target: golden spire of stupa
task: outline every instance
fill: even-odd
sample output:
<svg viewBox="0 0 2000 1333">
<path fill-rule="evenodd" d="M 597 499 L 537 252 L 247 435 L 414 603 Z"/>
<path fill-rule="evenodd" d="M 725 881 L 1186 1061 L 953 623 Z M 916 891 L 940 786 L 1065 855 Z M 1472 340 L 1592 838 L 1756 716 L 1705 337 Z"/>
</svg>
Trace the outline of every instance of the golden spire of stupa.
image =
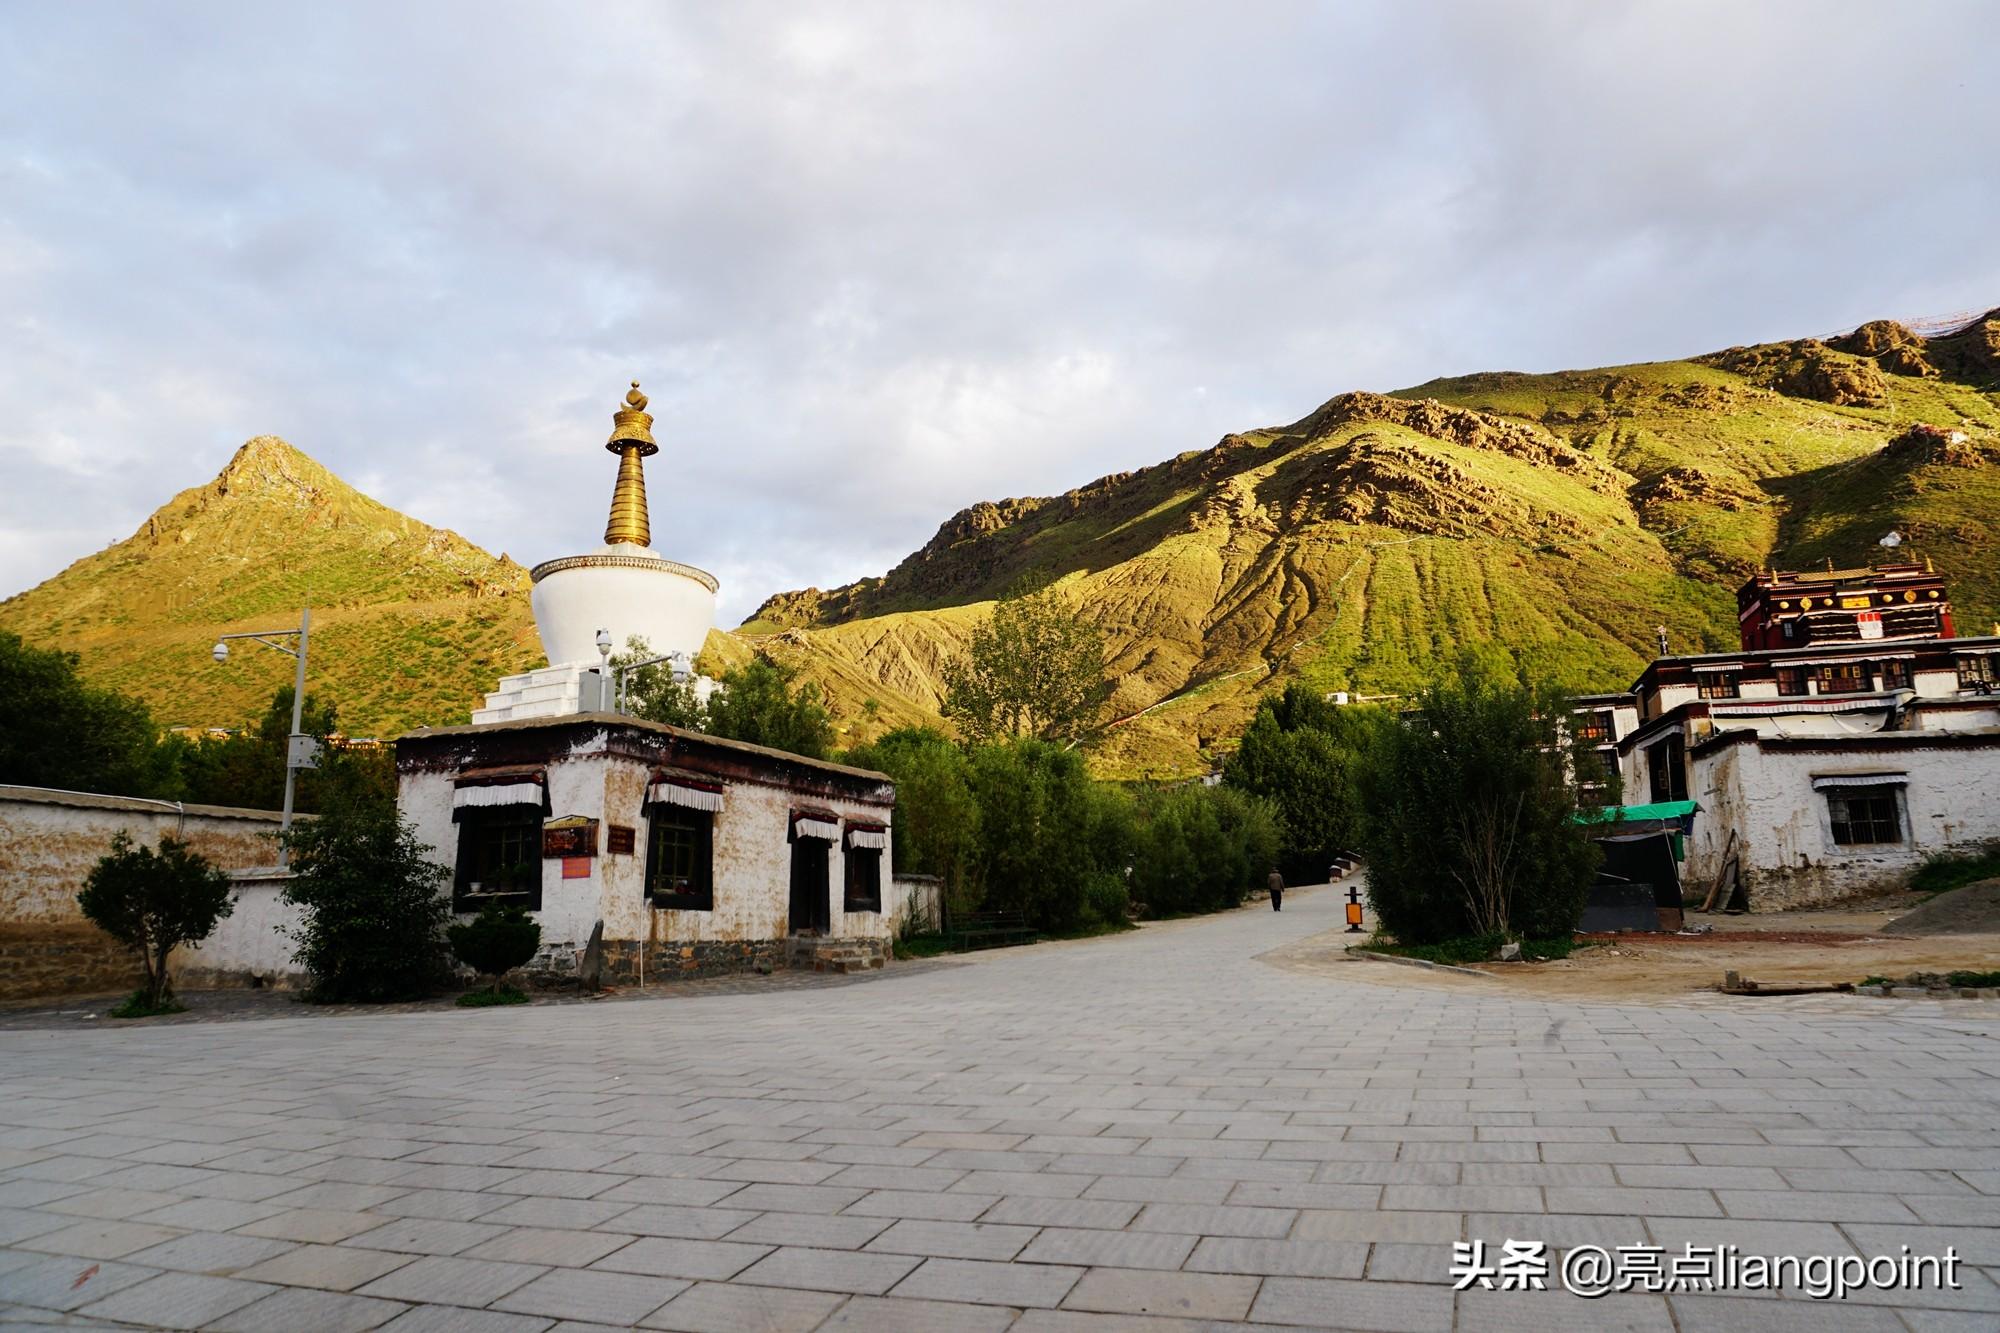
<svg viewBox="0 0 2000 1333">
<path fill-rule="evenodd" d="M 625 399 L 628 406 L 614 413 L 614 429 L 606 447 L 621 457 L 605 537 L 606 545 L 633 544 L 643 547 L 650 546 L 650 532 L 641 458 L 657 453 L 658 447 L 649 430 L 654 418 L 645 412 L 649 399 L 639 391 L 639 383 L 635 380 Z"/>
</svg>

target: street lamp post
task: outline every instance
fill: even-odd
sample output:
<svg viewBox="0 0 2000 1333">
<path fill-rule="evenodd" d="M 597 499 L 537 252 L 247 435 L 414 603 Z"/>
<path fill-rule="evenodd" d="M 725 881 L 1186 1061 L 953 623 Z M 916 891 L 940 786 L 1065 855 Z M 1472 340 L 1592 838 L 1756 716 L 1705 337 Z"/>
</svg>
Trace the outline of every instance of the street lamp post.
<svg viewBox="0 0 2000 1333">
<path fill-rule="evenodd" d="M 229 654 L 228 640 L 247 639 L 295 657 L 295 680 L 290 731 L 287 740 L 285 778 L 278 865 L 282 869 L 289 865 L 289 848 L 285 835 L 289 833 L 293 820 L 296 775 L 297 769 L 314 766 L 315 753 L 310 739 L 301 733 L 310 620 L 310 609 L 302 608 L 300 625 L 297 629 L 230 633 L 219 637 L 211 653 L 217 663 L 227 662 Z M 275 640 L 294 636 L 298 639 L 296 649 Z"/>
</svg>

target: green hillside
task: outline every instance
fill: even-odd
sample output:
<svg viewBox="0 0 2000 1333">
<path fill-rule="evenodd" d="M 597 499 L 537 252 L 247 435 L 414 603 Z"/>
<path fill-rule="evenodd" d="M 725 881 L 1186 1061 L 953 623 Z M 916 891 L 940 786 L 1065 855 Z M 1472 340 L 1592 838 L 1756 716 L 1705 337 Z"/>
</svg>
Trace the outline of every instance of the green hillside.
<svg viewBox="0 0 2000 1333">
<path fill-rule="evenodd" d="M 1099 771 L 1119 775 L 1197 772 L 1235 741 L 1262 692 L 1296 680 L 1323 689 L 1401 695 L 1465 645 L 1497 641 L 1576 689 L 1626 688 L 1652 654 L 1659 625 L 1676 651 L 1725 650 L 1736 645 L 1734 587 L 1755 568 L 1867 564 L 1890 527 L 1950 576 L 1960 625 L 1975 633 L 2000 615 L 2000 312 L 1930 339 L 1882 321 L 1840 338 L 1737 348 L 1688 360 L 1541 375 L 1498 373 L 1432 381 L 1392 395 L 1344 393 L 1291 425 L 1246 431 L 1148 468 L 1103 478 L 1063 495 L 974 504 L 886 575 L 842 588 L 776 594 L 738 632 L 711 634 L 705 660 L 714 671 L 761 650 L 800 665 L 826 686 L 845 743 L 937 716 L 943 668 L 1005 590 L 1025 577 L 1054 580 L 1107 635 L 1116 682 L 1109 722 L 1088 744 Z M 290 672 L 286 658 L 252 649 L 217 667 L 207 654 L 218 632 L 290 625 L 303 601 L 316 607 L 312 687 L 338 700 L 352 734 L 390 734 L 416 724 L 460 721 L 499 676 L 541 663 L 520 566 L 379 505 L 282 441 L 263 436 L 246 444 L 213 483 L 177 495 L 132 536 L 0 605 L 0 628 L 81 652 L 88 677 L 144 696 L 164 724 L 227 725 L 257 714 Z"/>
<path fill-rule="evenodd" d="M 933 540 L 879 580 L 773 596 L 744 627 L 821 673 L 844 703 L 872 686 L 919 710 L 937 707 L 940 663 L 1008 586 L 1025 575 L 1052 577 L 1107 634 L 1118 679 L 1111 724 L 1092 747 L 1096 765 L 1108 773 L 1187 772 L 1206 764 L 1242 730 L 1259 693 L 1291 681 L 1378 695 L 1407 692 L 1464 645 L 1496 640 L 1577 689 L 1624 689 L 1652 654 L 1659 625 L 1676 651 L 1726 650 L 1736 645 L 1734 588 L 1757 567 L 1867 564 L 1892 526 L 1908 538 L 1898 556 L 1933 559 L 1951 578 L 1961 624 L 1981 629 L 2000 612 L 2000 311 L 1950 336 L 1929 339 L 1882 321 L 1842 338 L 1739 348 L 1690 360 L 1541 375 L 1502 373 L 1433 381 L 1393 395 L 1343 394 L 1294 424 L 1225 437 L 1217 446 L 1055 496 L 974 505 L 946 522 Z"/>
<path fill-rule="evenodd" d="M 459 722 L 500 674 L 541 664 L 529 610 L 527 573 L 504 556 L 496 558 L 453 533 L 419 523 L 357 492 L 312 459 L 274 436 L 245 443 L 213 482 L 176 495 L 126 540 L 78 561 L 44 584 L 0 603 L 0 625 L 35 644 L 78 651 L 88 678 L 144 697 L 162 725 L 233 725 L 262 713 L 276 688 L 291 681 L 291 659 L 250 644 L 223 665 L 210 660 L 218 633 L 297 626 L 300 606 L 315 608 L 308 689 L 338 701 L 344 727 L 355 735 L 389 735 L 420 723 Z"/>
</svg>

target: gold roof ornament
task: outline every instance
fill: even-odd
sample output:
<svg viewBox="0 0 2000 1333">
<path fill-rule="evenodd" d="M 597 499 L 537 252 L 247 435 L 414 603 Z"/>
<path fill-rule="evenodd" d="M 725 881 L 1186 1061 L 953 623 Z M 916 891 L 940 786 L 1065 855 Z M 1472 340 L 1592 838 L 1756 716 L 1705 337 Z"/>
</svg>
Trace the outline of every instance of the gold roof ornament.
<svg viewBox="0 0 2000 1333">
<path fill-rule="evenodd" d="M 605 537 L 606 545 L 629 544 L 644 547 L 650 546 L 650 531 L 642 464 L 643 458 L 659 451 L 651 433 L 653 417 L 645 412 L 649 400 L 639 389 L 639 383 L 634 380 L 625 400 L 627 406 L 614 412 L 614 430 L 605 448 L 621 457 Z"/>
<path fill-rule="evenodd" d="M 614 412 L 614 429 L 606 446 L 607 450 L 617 454 L 636 447 L 641 456 L 650 456 L 658 451 L 658 446 L 650 432 L 654 418 L 645 411 L 649 400 L 640 390 L 638 381 L 633 381 L 625 399 L 628 406 Z"/>
</svg>

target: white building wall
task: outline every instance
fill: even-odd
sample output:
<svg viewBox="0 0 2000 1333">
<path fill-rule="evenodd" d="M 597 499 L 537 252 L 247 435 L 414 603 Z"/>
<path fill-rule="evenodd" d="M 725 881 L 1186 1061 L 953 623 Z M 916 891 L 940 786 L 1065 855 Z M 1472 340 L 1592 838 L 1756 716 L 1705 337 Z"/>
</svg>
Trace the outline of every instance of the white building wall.
<svg viewBox="0 0 2000 1333">
<path fill-rule="evenodd" d="M 1768 911 L 1828 902 L 1863 891 L 1902 885 L 1926 855 L 2000 837 L 2000 747 L 1921 747 L 1857 746 L 1848 751 L 1769 749 L 1752 740 L 1693 757 L 1690 794 L 1702 805 L 1690 843 L 1685 883 L 1703 892 L 1714 877 L 1732 828 L 1752 911 Z M 1902 795 L 1905 841 L 1899 845 L 1841 846 L 1833 841 L 1825 793 L 1814 789 L 1813 778 L 1843 773 L 1898 773 L 1907 776 Z"/>
<path fill-rule="evenodd" d="M 831 810 L 846 823 L 889 824 L 891 807 L 844 797 L 798 793 L 785 786 L 722 777 L 723 807 L 716 817 L 713 857 L 713 908 L 709 911 L 655 909 L 644 896 L 649 820 L 643 803 L 655 763 L 609 748 L 601 731 L 544 764 L 552 820 L 576 815 L 598 820 L 598 855 L 589 860 L 589 876 L 565 880 L 562 859 L 542 860 L 542 907 L 534 914 L 543 927 L 542 965 L 561 971 L 572 969 L 600 919 L 605 942 L 645 946 L 647 976 L 668 972 L 673 954 L 707 954 L 705 946 L 778 941 L 790 935 L 791 843 L 787 835 L 794 807 Z M 436 861 L 455 869 L 459 826 L 451 820 L 455 771 L 414 769 L 400 776 L 399 804 Z M 845 859 L 840 842 L 828 844 L 831 937 L 886 942 L 893 936 L 893 831 L 882 855 L 882 911 L 845 911 Z M 608 829 L 615 824 L 634 829 L 633 853 L 610 854 Z M 637 947 L 619 952 L 637 963 Z"/>
</svg>

